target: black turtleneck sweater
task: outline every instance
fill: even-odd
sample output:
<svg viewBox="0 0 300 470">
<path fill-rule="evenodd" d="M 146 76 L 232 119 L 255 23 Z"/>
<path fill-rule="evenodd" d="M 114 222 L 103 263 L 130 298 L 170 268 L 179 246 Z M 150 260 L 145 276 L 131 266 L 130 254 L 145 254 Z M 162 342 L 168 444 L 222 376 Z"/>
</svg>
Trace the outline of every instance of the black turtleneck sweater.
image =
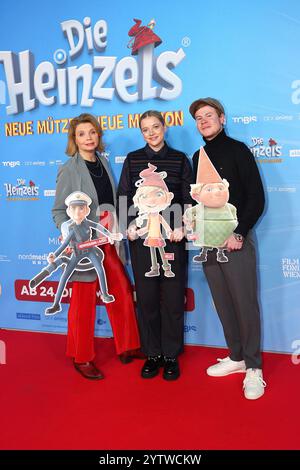
<svg viewBox="0 0 300 470">
<path fill-rule="evenodd" d="M 226 179 L 229 183 L 229 189 L 230 195 L 229 202 L 237 208 L 238 225 L 234 232 L 246 236 L 248 232 L 256 223 L 263 212 L 265 199 L 263 187 L 259 172 L 253 155 L 245 144 L 227 136 L 223 129 L 215 138 L 210 141 L 204 139 L 206 144 L 204 148 L 211 161 L 221 177 Z M 193 163 L 195 178 L 197 174 L 199 150 L 193 156 Z"/>
</svg>

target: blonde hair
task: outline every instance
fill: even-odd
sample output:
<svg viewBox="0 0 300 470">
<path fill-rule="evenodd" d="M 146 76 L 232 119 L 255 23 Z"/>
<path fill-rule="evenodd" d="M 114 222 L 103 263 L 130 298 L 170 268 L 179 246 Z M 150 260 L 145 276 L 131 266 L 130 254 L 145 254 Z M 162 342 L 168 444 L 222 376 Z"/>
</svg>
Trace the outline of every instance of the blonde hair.
<svg viewBox="0 0 300 470">
<path fill-rule="evenodd" d="M 160 111 L 154 110 L 148 110 L 142 114 L 139 119 L 139 124 L 140 130 L 142 127 L 142 121 L 146 118 L 150 117 L 154 117 L 157 118 L 162 125 L 165 126 L 165 121 Z"/>
<path fill-rule="evenodd" d="M 84 113 L 74 118 L 70 121 L 68 133 L 68 140 L 66 150 L 66 154 L 70 156 L 74 156 L 78 151 L 78 147 L 75 139 L 76 129 L 78 125 L 84 123 L 88 123 L 92 124 L 96 131 L 99 137 L 99 144 L 95 150 L 99 151 L 100 153 L 104 151 L 104 146 L 102 140 L 103 132 L 97 119 L 93 115 L 86 113 Z"/>
</svg>

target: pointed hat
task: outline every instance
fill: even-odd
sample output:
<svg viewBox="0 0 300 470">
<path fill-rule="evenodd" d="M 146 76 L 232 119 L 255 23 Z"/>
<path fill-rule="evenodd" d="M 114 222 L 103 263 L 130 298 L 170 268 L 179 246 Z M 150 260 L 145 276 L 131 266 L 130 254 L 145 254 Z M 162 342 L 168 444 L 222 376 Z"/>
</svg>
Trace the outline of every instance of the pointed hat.
<svg viewBox="0 0 300 470">
<path fill-rule="evenodd" d="M 201 147 L 199 153 L 198 165 L 197 176 L 197 181 L 196 179 L 197 184 L 201 183 L 202 184 L 217 183 L 222 182 L 222 180 L 219 174 L 210 160 L 208 156 L 203 147 Z"/>
</svg>

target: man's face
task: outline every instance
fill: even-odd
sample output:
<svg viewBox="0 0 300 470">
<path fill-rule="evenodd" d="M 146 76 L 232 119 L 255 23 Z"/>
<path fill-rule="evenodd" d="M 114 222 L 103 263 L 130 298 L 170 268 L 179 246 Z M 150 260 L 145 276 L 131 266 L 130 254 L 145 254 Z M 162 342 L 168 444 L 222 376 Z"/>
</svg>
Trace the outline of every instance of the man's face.
<svg viewBox="0 0 300 470">
<path fill-rule="evenodd" d="M 72 220 L 77 224 L 80 224 L 86 217 L 89 214 L 90 210 L 88 206 L 86 205 L 78 205 L 72 204 L 67 208 L 67 213 Z"/>
<path fill-rule="evenodd" d="M 152 191 L 145 193 L 147 192 L 141 194 L 138 200 L 139 208 L 142 211 L 146 213 L 156 213 L 161 211 L 167 208 L 173 198 L 173 193 L 167 192 L 160 188 L 156 188 L 154 186 Z"/>
<path fill-rule="evenodd" d="M 229 191 L 227 187 L 222 183 L 211 183 L 203 186 L 200 193 L 195 193 L 192 197 L 198 202 L 202 202 L 204 206 L 212 208 L 219 208 L 224 206 L 228 202 L 229 198 Z"/>
<path fill-rule="evenodd" d="M 195 118 L 198 131 L 200 132 L 202 136 L 206 138 L 207 140 L 211 140 L 217 136 L 221 131 L 223 127 L 224 121 L 225 123 L 225 118 L 224 114 L 218 115 L 216 109 L 211 106 L 207 105 L 197 110 L 195 114 Z"/>
</svg>

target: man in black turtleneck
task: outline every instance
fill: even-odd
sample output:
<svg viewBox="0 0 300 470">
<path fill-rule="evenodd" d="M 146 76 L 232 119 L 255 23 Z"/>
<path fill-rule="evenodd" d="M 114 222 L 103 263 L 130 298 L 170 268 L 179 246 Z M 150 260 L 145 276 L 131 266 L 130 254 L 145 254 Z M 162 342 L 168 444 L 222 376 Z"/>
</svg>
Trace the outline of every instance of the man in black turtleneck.
<svg viewBox="0 0 300 470">
<path fill-rule="evenodd" d="M 257 295 L 256 263 L 255 248 L 251 234 L 251 230 L 262 214 L 264 207 L 264 192 L 260 176 L 253 155 L 245 144 L 227 136 L 223 128 L 225 120 L 225 113 L 222 104 L 214 98 L 203 98 L 191 103 L 190 112 L 196 122 L 197 128 L 205 142 L 204 149 L 221 177 L 226 179 L 229 183 L 230 198 L 229 202 L 237 208 L 238 225 L 233 234 L 226 241 L 229 263 L 218 263 L 214 252 L 209 252 L 207 261 L 202 264 L 222 326 L 229 351 L 229 356 L 208 368 L 206 373 L 210 376 L 217 377 L 225 376 L 233 373 L 247 373 L 243 384 L 244 394 L 247 399 L 256 399 L 262 396 L 266 385 L 263 379 L 260 346 L 260 316 Z M 199 150 L 193 155 L 193 163 L 195 175 L 197 174 Z"/>
</svg>

